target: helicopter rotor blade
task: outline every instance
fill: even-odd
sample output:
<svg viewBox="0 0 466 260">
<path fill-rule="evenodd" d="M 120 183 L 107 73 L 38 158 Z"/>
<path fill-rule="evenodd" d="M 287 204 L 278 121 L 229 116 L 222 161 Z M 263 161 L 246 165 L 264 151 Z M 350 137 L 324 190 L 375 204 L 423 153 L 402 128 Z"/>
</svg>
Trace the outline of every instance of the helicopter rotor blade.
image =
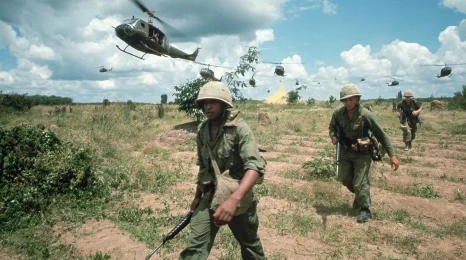
<svg viewBox="0 0 466 260">
<path fill-rule="evenodd" d="M 223 66 L 219 65 L 215 65 L 209 64 L 198 62 L 194 62 L 194 63 L 210 67 L 218 67 L 232 69 L 231 67 Z"/>
<path fill-rule="evenodd" d="M 156 16 L 153 15 L 152 17 L 161 23 L 168 31 L 175 36 L 182 37 L 186 36 L 185 35 L 185 34 L 181 32 L 181 31 L 170 25 L 164 21 L 160 18 Z"/>
<path fill-rule="evenodd" d="M 154 17 L 155 17 L 151 11 L 143 4 L 140 1 L 136 0 L 132 0 L 132 2 L 136 4 L 143 12 L 148 14 L 149 16 Z"/>
</svg>

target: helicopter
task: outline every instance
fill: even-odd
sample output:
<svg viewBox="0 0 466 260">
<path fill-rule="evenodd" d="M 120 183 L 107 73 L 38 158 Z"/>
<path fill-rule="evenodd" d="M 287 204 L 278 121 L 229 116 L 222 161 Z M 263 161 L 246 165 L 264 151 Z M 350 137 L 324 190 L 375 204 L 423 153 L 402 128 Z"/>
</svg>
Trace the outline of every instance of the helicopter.
<svg viewBox="0 0 466 260">
<path fill-rule="evenodd" d="M 399 85 L 399 81 L 403 81 L 401 80 L 396 80 L 395 78 L 391 77 L 393 80 L 391 83 L 385 83 L 389 86 L 398 86 Z"/>
<path fill-rule="evenodd" d="M 274 71 L 274 75 L 281 76 L 286 76 L 285 74 L 285 70 L 282 64 L 305 64 L 303 63 L 290 63 L 274 62 L 269 62 L 265 61 L 261 63 L 276 64 L 280 64 L 276 66 Z"/>
<path fill-rule="evenodd" d="M 360 79 L 360 83 L 361 82 L 365 81 L 365 77 L 361 77 Z"/>
<path fill-rule="evenodd" d="M 99 66 L 101 67 L 97 67 L 95 68 L 100 68 L 99 71 L 100 72 L 108 72 L 112 71 L 113 68 L 108 69 L 104 66 Z"/>
<path fill-rule="evenodd" d="M 462 63 L 458 64 L 449 64 L 450 66 L 446 66 L 448 65 L 446 64 L 426 64 L 422 66 L 443 66 L 443 67 L 440 72 L 440 74 L 437 74 L 435 77 L 439 78 L 448 76 L 448 77 L 452 75 L 452 68 L 450 67 L 452 65 L 466 65 L 466 63 Z"/>
<path fill-rule="evenodd" d="M 249 80 L 249 84 L 253 87 L 255 87 L 255 85 L 256 83 L 254 78 L 255 74 L 255 72 Z"/>
<path fill-rule="evenodd" d="M 295 84 L 295 85 L 299 85 L 299 82 L 297 78 Z"/>
<path fill-rule="evenodd" d="M 202 78 L 207 79 L 212 79 L 216 81 L 221 81 L 222 78 L 218 79 L 215 77 L 214 73 L 210 68 L 210 66 L 215 67 L 219 67 L 232 69 L 230 67 L 215 65 L 208 64 L 196 62 L 198 64 L 207 66 L 207 68 L 203 68 L 200 70 L 200 74 Z"/>
<path fill-rule="evenodd" d="M 146 54 L 151 54 L 159 56 L 168 56 L 172 58 L 178 58 L 193 61 L 196 59 L 200 48 L 197 48 L 192 54 L 188 54 L 177 48 L 169 44 L 168 38 L 163 31 L 153 25 L 152 19 L 155 19 L 167 29 L 177 34 L 182 35 L 179 31 L 168 24 L 158 17 L 153 14 L 157 11 L 151 11 L 138 0 L 132 0 L 141 10 L 149 16 L 148 23 L 142 20 L 133 16 L 131 19 L 124 20 L 123 23 L 115 27 L 115 33 L 117 37 L 124 41 L 128 45 L 122 50 L 117 44 L 116 46 L 119 50 L 130 55 L 143 60 Z M 130 46 L 144 53 L 142 56 L 138 56 L 125 50 Z"/>
</svg>

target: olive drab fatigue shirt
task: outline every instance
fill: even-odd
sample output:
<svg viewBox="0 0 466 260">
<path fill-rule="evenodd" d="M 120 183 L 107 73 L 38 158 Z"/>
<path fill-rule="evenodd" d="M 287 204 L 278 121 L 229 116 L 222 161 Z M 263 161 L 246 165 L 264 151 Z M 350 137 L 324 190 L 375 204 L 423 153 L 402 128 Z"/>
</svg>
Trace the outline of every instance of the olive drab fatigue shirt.
<svg viewBox="0 0 466 260">
<path fill-rule="evenodd" d="M 329 126 L 329 134 L 330 138 L 336 137 L 336 126 L 341 124 L 343 131 L 343 138 L 348 142 L 352 144 L 355 143 L 358 138 L 369 137 L 369 129 L 377 139 L 385 148 L 387 152 L 390 157 L 396 155 L 394 150 L 390 142 L 388 137 L 383 130 L 376 120 L 375 116 L 369 111 L 358 104 L 358 107 L 351 119 L 349 117 L 346 107 L 343 106 L 338 108 L 333 112 L 331 120 Z M 361 128 L 362 124 L 364 126 L 361 133 Z"/>
<path fill-rule="evenodd" d="M 401 109 L 401 110 L 408 120 L 409 121 L 411 122 L 416 121 L 416 116 L 415 118 L 412 114 L 413 111 L 420 109 L 421 105 L 413 99 L 411 99 L 411 101 L 409 105 L 406 103 L 406 100 L 402 100 L 397 106 L 397 109 Z"/>
<path fill-rule="evenodd" d="M 207 119 L 198 127 L 197 142 L 197 147 L 198 159 L 197 163 L 200 167 L 197 182 L 198 184 L 207 183 L 214 180 L 215 174 L 211 165 L 209 153 L 209 146 L 211 150 L 213 158 L 217 163 L 221 173 L 228 169 L 230 169 L 230 176 L 235 179 L 241 180 L 244 176 L 246 169 L 256 170 L 260 177 L 257 183 L 260 183 L 263 178 L 265 167 L 264 161 L 259 153 L 259 149 L 254 137 L 253 133 L 244 120 L 240 118 L 239 111 L 233 111 L 227 110 L 226 119 L 220 128 L 218 128 L 215 141 L 210 143 L 209 123 Z"/>
</svg>

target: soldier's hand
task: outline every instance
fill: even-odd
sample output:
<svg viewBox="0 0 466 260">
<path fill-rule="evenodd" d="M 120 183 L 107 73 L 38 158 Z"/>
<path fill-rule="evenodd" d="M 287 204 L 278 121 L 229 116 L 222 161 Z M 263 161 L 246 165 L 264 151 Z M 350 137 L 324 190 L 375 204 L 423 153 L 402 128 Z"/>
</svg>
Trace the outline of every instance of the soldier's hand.
<svg viewBox="0 0 466 260">
<path fill-rule="evenodd" d="M 229 223 L 232 219 L 233 218 L 237 208 L 237 206 L 239 202 L 234 199 L 230 197 L 229 199 L 228 199 L 219 206 L 213 215 L 214 219 L 214 224 L 218 227 Z"/>
<path fill-rule="evenodd" d="M 337 143 L 337 139 L 334 135 L 334 137 L 332 137 L 332 142 L 335 146 Z"/>
<path fill-rule="evenodd" d="M 397 156 L 393 156 L 390 158 L 391 166 L 394 170 L 395 172 L 399 167 L 399 163 L 397 158 L 395 157 Z"/>
</svg>

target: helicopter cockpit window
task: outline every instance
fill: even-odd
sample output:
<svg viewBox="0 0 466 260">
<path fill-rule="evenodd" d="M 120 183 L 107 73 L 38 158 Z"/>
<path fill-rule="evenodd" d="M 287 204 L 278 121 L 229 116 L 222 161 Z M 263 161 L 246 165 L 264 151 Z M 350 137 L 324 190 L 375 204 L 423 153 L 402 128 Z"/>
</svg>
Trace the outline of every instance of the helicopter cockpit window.
<svg viewBox="0 0 466 260">
<path fill-rule="evenodd" d="M 138 20 L 139 19 L 127 19 L 122 22 L 126 24 L 130 24 L 134 26 L 135 26 Z"/>
</svg>

